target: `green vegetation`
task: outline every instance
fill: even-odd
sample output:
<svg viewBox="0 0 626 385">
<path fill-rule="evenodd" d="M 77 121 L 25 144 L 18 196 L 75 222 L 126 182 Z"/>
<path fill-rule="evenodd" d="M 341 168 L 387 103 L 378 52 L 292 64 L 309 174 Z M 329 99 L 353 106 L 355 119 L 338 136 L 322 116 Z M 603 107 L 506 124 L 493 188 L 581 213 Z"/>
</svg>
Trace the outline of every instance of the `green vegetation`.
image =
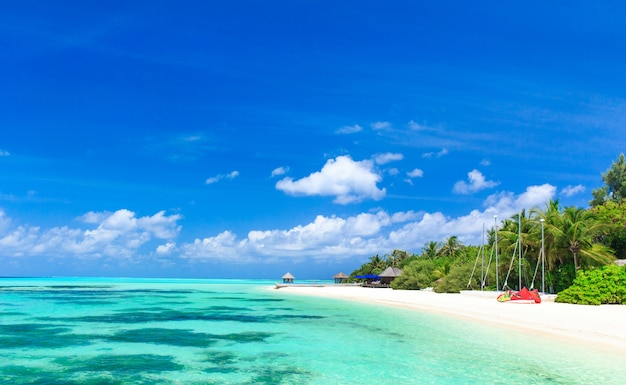
<svg viewBox="0 0 626 385">
<path fill-rule="evenodd" d="M 577 276 L 572 285 L 559 293 L 555 301 L 557 302 L 589 305 L 612 304 L 626 304 L 626 267 L 620 267 L 616 265 L 610 265 L 596 269 L 585 271 L 578 271 Z"/>
<path fill-rule="evenodd" d="M 355 275 L 379 274 L 388 266 L 400 267 L 404 273 L 391 283 L 393 289 L 415 290 L 430 288 L 437 292 L 456 292 L 467 289 L 483 289 L 490 290 L 508 288 L 519 289 L 519 280 L 525 286 L 540 288 L 545 286 L 546 292 L 559 293 L 559 301 L 563 302 L 595 304 L 600 303 L 623 303 L 626 290 L 626 272 L 612 263 L 616 258 L 626 259 L 626 159 L 621 153 L 618 158 L 602 176 L 604 186 L 593 191 L 594 199 L 590 202 L 591 208 L 561 207 L 559 200 L 551 200 L 544 209 L 534 208 L 528 212 L 523 211 L 503 221 L 497 230 L 490 230 L 485 247 L 466 246 L 454 235 L 440 242 L 432 241 L 426 243 L 419 254 L 411 254 L 405 251 L 395 250 L 389 255 L 373 257 L 350 275 L 353 281 Z M 542 260 L 542 239 L 545 256 L 545 274 L 538 273 Z M 494 258 L 496 236 L 498 241 L 499 260 L 496 267 Z M 499 282 L 496 288 L 496 273 Z M 519 264 L 519 253 L 523 257 Z"/>
</svg>

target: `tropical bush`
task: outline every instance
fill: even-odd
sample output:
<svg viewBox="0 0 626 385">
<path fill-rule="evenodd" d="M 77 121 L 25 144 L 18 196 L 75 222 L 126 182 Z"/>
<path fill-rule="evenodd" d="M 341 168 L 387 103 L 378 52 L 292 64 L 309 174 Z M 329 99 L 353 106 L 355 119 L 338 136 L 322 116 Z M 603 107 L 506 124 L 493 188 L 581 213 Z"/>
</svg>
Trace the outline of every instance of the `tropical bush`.
<svg viewBox="0 0 626 385">
<path fill-rule="evenodd" d="M 472 266 L 467 264 L 463 264 L 465 265 L 453 266 L 448 274 L 442 278 L 442 280 L 434 286 L 434 291 L 441 293 L 458 293 L 462 290 L 467 289 L 468 281 L 470 278 L 472 271 Z M 480 278 L 474 276 L 474 284 L 480 286 Z"/>
<path fill-rule="evenodd" d="M 395 278 L 391 283 L 392 289 L 413 290 L 418 290 L 431 286 L 434 279 L 434 274 L 436 267 L 435 263 L 431 260 L 425 259 L 416 259 L 405 266 L 402 271 L 402 275 Z"/>
<path fill-rule="evenodd" d="M 626 267 L 620 267 L 616 265 L 609 265 L 597 269 L 584 271 L 582 270 L 578 271 L 576 278 L 573 282 L 572 286 L 560 292 L 555 300 L 555 302 L 589 305 L 612 304 L 626 304 Z"/>
</svg>

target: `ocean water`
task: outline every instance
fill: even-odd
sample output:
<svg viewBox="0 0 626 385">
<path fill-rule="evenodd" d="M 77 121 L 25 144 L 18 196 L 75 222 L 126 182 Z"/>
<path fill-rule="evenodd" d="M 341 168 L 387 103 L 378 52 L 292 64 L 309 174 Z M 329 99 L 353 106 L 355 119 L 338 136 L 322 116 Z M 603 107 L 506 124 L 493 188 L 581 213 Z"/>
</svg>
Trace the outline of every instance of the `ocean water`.
<svg viewBox="0 0 626 385">
<path fill-rule="evenodd" d="M 0 384 L 83 384 L 96 385 L 147 384 L 453 384 L 625 384 L 626 369 L 622 359 L 605 352 L 586 349 L 563 341 L 421 312 L 331 299 L 299 296 L 270 289 L 273 283 L 264 281 L 207 280 L 65 279 L 0 279 Z"/>
</svg>

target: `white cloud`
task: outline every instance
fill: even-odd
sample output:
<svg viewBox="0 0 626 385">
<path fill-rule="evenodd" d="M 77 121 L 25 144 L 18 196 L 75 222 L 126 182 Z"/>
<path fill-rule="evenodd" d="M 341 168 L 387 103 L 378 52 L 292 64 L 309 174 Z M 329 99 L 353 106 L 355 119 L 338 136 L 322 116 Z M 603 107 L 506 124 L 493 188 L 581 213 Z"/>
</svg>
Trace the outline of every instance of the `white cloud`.
<svg viewBox="0 0 626 385">
<path fill-rule="evenodd" d="M 487 159 L 482 159 L 480 163 L 481 165 L 487 167 L 485 166 L 490 166 L 491 164 L 491 162 Z"/>
<path fill-rule="evenodd" d="M 412 120 L 408 122 L 408 127 L 413 130 L 422 130 L 426 128 L 425 126 L 421 125 L 413 120 Z"/>
<path fill-rule="evenodd" d="M 271 176 L 272 177 L 283 175 L 287 173 L 289 171 L 289 167 L 279 167 L 277 168 L 276 168 L 272 171 Z"/>
<path fill-rule="evenodd" d="M 420 168 L 415 168 L 415 169 L 407 173 L 407 176 L 411 177 L 409 178 L 423 177 L 424 173 L 423 170 L 419 169 Z"/>
<path fill-rule="evenodd" d="M 381 153 L 383 154 L 378 154 L 373 157 L 375 163 L 379 165 L 381 165 L 394 161 L 398 161 L 403 159 L 405 155 L 398 153 Z"/>
<path fill-rule="evenodd" d="M 10 218 L 7 217 L 5 212 L 3 211 L 5 210 L 0 209 L 0 234 L 1 234 L 8 229 L 11 223 L 11 222 Z"/>
<path fill-rule="evenodd" d="M 194 240 L 191 244 L 185 246 L 185 252 L 181 257 L 191 259 L 222 259 L 226 256 L 228 260 L 235 262 L 247 262 L 253 255 L 255 260 L 274 261 L 278 259 L 292 258 L 301 259 L 305 258 L 324 259 L 333 256 L 339 259 L 348 258 L 355 254 L 368 253 L 376 250 L 376 242 L 372 242 L 370 238 L 377 237 L 383 228 L 390 225 L 415 218 L 416 214 L 412 212 L 402 213 L 392 216 L 382 210 L 374 213 L 362 213 L 351 217 L 343 218 L 334 216 L 330 217 L 319 215 L 311 223 L 304 225 L 299 225 L 287 230 L 261 230 L 250 231 L 245 239 L 238 240 L 232 232 L 224 232 L 214 237 Z"/>
<path fill-rule="evenodd" d="M 233 231 L 224 231 L 214 235 L 178 243 L 180 215 L 166 215 L 163 210 L 151 216 L 138 217 L 133 211 L 123 209 L 112 212 L 90 212 L 80 217 L 85 228 L 72 228 L 65 226 L 43 229 L 38 226 L 14 225 L 0 208 L 0 248 L 5 256 L 21 257 L 48 256 L 59 258 L 100 258 L 134 260 L 145 250 L 154 257 L 168 256 L 168 261 L 184 260 L 215 261 L 230 263 L 262 263 L 282 260 L 295 261 L 324 261 L 333 262 L 386 253 L 395 248 L 417 253 L 429 240 L 439 241 L 456 234 L 463 243 L 477 245 L 482 241 L 483 226 L 492 227 L 496 213 L 500 221 L 509 218 L 521 210 L 536 207 L 543 208 L 556 193 L 556 187 L 546 184 L 538 186 L 530 186 L 521 195 L 505 192 L 491 195 L 484 202 L 482 210 L 476 209 L 458 217 L 450 217 L 441 212 L 417 212 L 411 211 L 390 213 L 382 209 L 343 217 L 318 215 L 311 222 L 282 229 L 249 231 L 241 240 Z"/>
<path fill-rule="evenodd" d="M 386 121 L 378 121 L 380 122 L 375 122 L 371 124 L 371 128 L 375 130 L 381 130 L 390 129 L 391 127 L 391 123 Z"/>
<path fill-rule="evenodd" d="M 484 205 L 493 207 L 498 213 L 503 213 L 505 217 L 510 216 L 518 212 L 522 209 L 527 209 L 537 206 L 543 209 L 542 203 L 546 203 L 556 195 L 556 187 L 549 184 L 543 184 L 543 185 L 527 187 L 526 191 L 517 197 L 515 197 L 513 193 L 507 192 L 503 192 L 491 195 L 486 199 Z M 500 218 L 504 218 L 499 214 Z"/>
<path fill-rule="evenodd" d="M 181 258 L 187 259 L 208 260 L 223 260 L 231 262 L 244 262 L 253 260 L 246 252 L 246 241 L 237 241 L 235 235 L 229 231 L 224 231 L 216 236 L 199 239 L 195 239 L 192 243 L 188 243 L 181 246 Z"/>
<path fill-rule="evenodd" d="M 491 188 L 496 186 L 500 183 L 493 181 L 487 181 L 481 172 L 475 169 L 468 173 L 468 177 L 469 183 L 463 181 L 459 181 L 455 183 L 453 190 L 455 193 L 462 194 L 468 194 L 476 192 L 487 188 Z"/>
<path fill-rule="evenodd" d="M 352 126 L 344 126 L 339 129 L 335 131 L 335 133 L 340 134 L 349 134 L 356 133 L 362 131 L 363 128 L 360 125 L 356 124 Z"/>
<path fill-rule="evenodd" d="M 238 171 L 233 171 L 228 174 L 224 175 L 223 174 L 219 174 L 213 177 L 206 179 L 205 184 L 209 185 L 217 182 L 223 179 L 233 179 L 240 175 Z"/>
<path fill-rule="evenodd" d="M 194 142 L 199 141 L 203 139 L 202 136 L 196 135 L 192 135 L 188 136 L 182 137 L 182 140 L 186 142 Z"/>
<path fill-rule="evenodd" d="M 3 157 L 10 156 L 10 153 L 8 151 L 0 149 L 0 156 Z"/>
<path fill-rule="evenodd" d="M 578 194 L 585 191 L 585 187 L 584 186 L 579 184 L 575 186 L 569 185 L 562 189 L 561 194 L 562 195 L 568 197 Z"/>
<path fill-rule="evenodd" d="M 388 170 L 387 173 L 392 176 L 396 176 L 401 172 L 396 168 L 392 168 Z"/>
<path fill-rule="evenodd" d="M 434 158 L 432 157 L 440 158 L 448 154 L 449 152 L 446 148 L 442 148 L 439 152 L 431 152 L 423 153 L 422 156 L 424 158 Z"/>
<path fill-rule="evenodd" d="M 160 245 L 157 247 L 156 252 L 157 254 L 164 255 L 171 254 L 176 248 L 176 243 L 174 242 L 167 242 L 166 244 Z"/>
<path fill-rule="evenodd" d="M 337 158 L 328 160 L 321 170 L 301 179 L 295 181 L 291 178 L 284 178 L 276 183 L 276 188 L 288 194 L 295 195 L 318 196 L 335 196 L 334 202 L 340 204 L 346 204 L 359 202 L 368 199 L 380 200 L 386 195 L 386 189 L 379 189 L 376 184 L 383 178 L 373 170 L 373 162 L 368 160 L 354 161 L 348 156 L 338 156 Z"/>
<path fill-rule="evenodd" d="M 443 212 L 419 213 L 411 211 L 390 214 L 383 210 L 344 217 L 318 215 L 312 222 L 283 230 L 252 230 L 244 239 L 238 239 L 234 233 L 227 231 L 212 237 L 197 239 L 183 247 L 184 251 L 181 257 L 187 259 L 223 260 L 236 263 L 251 262 L 274 262 L 287 259 L 291 261 L 310 260 L 330 260 L 334 262 L 358 256 L 364 257 L 388 252 L 393 249 L 399 249 L 416 252 L 425 244 L 432 240 L 442 240 L 456 234 L 463 243 L 477 245 L 481 243 L 483 226 L 489 227 L 494 224 L 494 214 L 502 220 L 510 217 L 524 209 L 528 210 L 534 207 L 543 207 L 555 195 L 556 187 L 547 184 L 540 186 L 531 186 L 523 193 L 517 196 L 511 193 L 494 194 L 486 200 L 483 210 L 473 210 L 465 215 L 454 218 L 448 217 Z"/>
<path fill-rule="evenodd" d="M 12 229 L 5 228 L 0 234 L 0 247 L 5 255 L 18 257 L 28 255 L 44 255 L 65 257 L 92 258 L 108 257 L 113 259 L 122 258 L 132 258 L 138 254 L 142 246 L 154 239 L 168 240 L 177 237 L 180 231 L 180 227 L 177 222 L 182 218 L 179 214 L 168 215 L 161 211 L 152 216 L 137 217 L 135 213 L 126 209 L 121 209 L 112 213 L 108 212 L 90 212 L 78 218 L 89 227 L 85 228 L 55 227 L 45 230 L 37 226 L 30 226 L 22 225 Z M 1 226 L 3 216 L 0 217 Z"/>
</svg>

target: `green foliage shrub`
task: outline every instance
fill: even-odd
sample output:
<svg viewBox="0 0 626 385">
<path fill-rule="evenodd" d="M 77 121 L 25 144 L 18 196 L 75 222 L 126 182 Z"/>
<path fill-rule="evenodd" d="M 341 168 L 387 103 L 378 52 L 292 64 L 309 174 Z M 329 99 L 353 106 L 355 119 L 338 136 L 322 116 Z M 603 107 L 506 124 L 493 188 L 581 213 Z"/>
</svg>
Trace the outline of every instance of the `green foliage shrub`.
<svg viewBox="0 0 626 385">
<path fill-rule="evenodd" d="M 555 299 L 556 302 L 589 305 L 612 304 L 626 304 L 626 267 L 620 267 L 616 265 L 609 265 L 597 269 L 584 271 L 582 270 L 578 271 L 576 278 L 573 282 L 572 286 L 560 292 Z"/>
<path fill-rule="evenodd" d="M 453 266 L 450 271 L 439 283 L 434 286 L 434 291 L 440 293 L 457 293 L 467 288 L 468 281 L 470 278 L 473 266 L 468 264 Z M 476 283 L 480 286 L 479 278 L 476 278 Z"/>
<path fill-rule="evenodd" d="M 432 286 L 433 276 L 436 266 L 432 260 L 424 259 L 416 259 L 405 266 L 402 270 L 402 274 L 391 282 L 392 289 L 413 290 L 417 290 Z"/>
<path fill-rule="evenodd" d="M 570 287 L 576 277 L 576 271 L 574 267 L 573 263 L 563 265 L 559 266 L 556 270 L 546 273 L 546 278 L 547 284 L 554 292 L 558 293 Z"/>
</svg>

